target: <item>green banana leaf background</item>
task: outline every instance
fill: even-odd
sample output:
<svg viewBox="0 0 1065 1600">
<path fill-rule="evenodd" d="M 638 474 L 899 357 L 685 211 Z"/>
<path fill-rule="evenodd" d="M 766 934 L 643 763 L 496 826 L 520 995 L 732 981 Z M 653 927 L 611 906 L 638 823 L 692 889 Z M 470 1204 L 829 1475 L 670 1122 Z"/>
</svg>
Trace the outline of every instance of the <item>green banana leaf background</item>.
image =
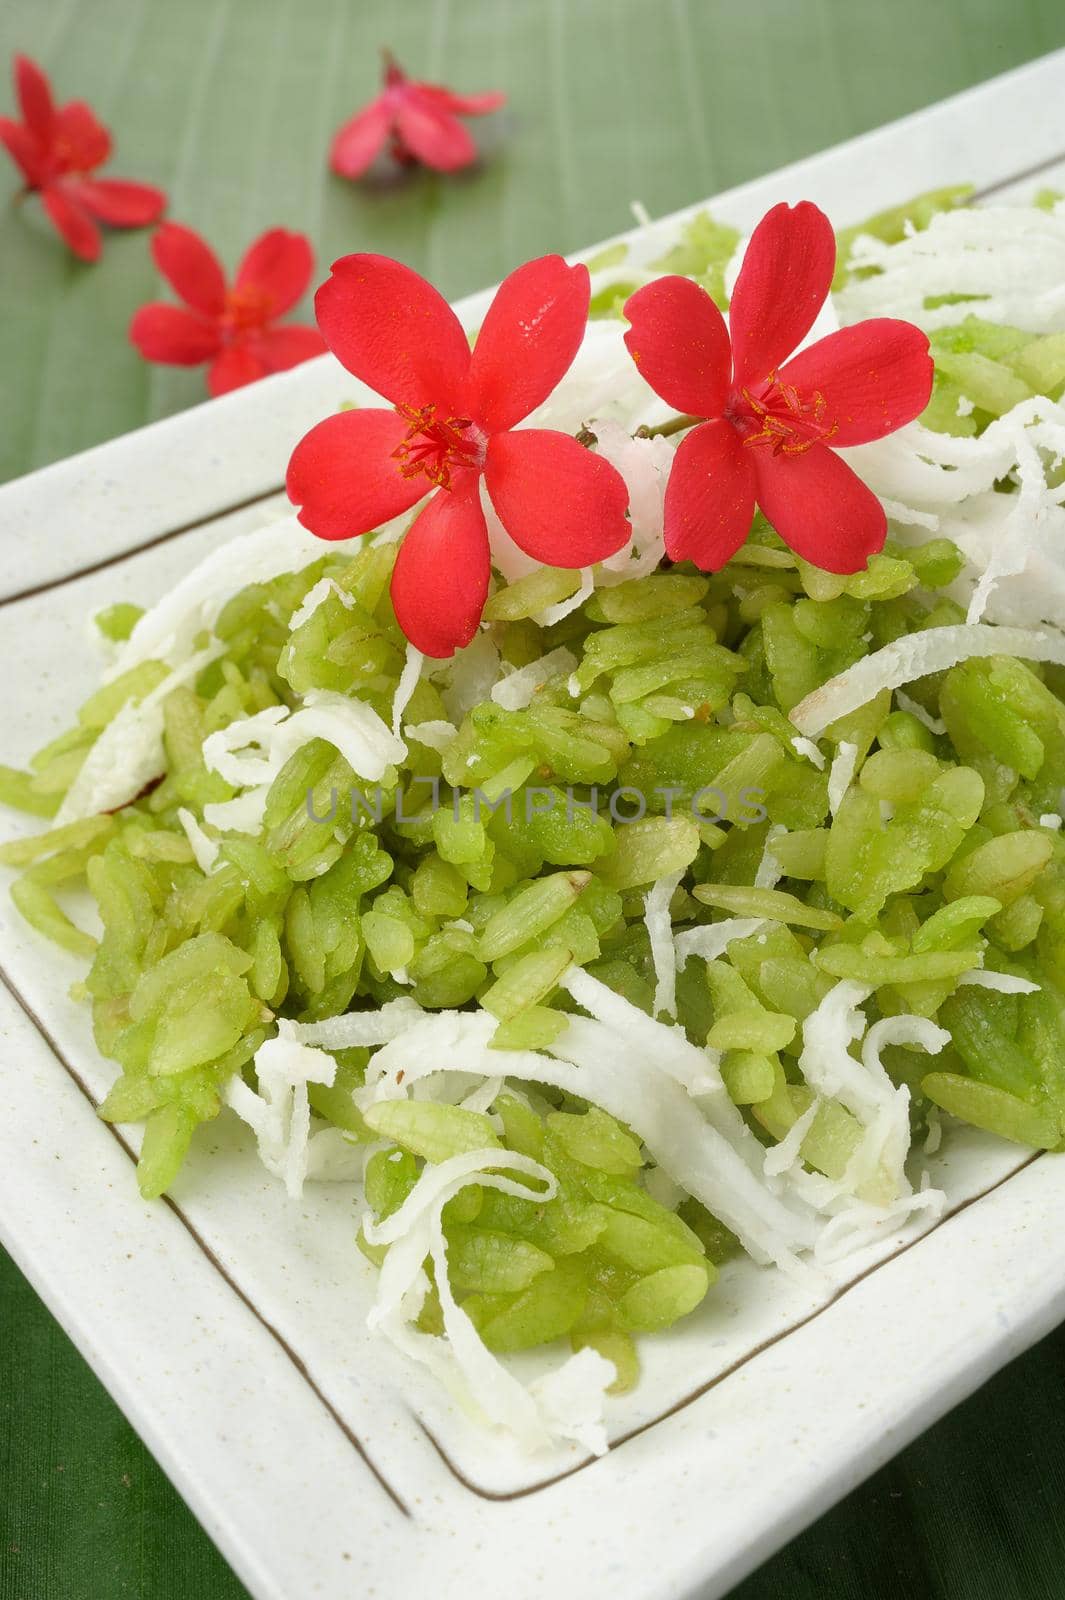
<svg viewBox="0 0 1065 1600">
<path fill-rule="evenodd" d="M 311 235 L 321 273 L 339 253 L 367 248 L 403 258 L 453 296 L 490 284 L 530 255 L 573 249 L 630 226 L 633 200 L 656 216 L 838 142 L 1065 44 L 1063 0 L 9 0 L 0 12 L 0 67 L 19 49 L 45 66 L 61 99 L 86 98 L 115 134 L 114 175 L 158 183 L 170 194 L 170 216 L 203 232 L 231 267 L 258 232 L 280 223 Z M 1065 1594 L 1065 1331 L 1020 1359 L 743 1584 L 733 1600 L 1041 1600 Z M 123 1418 L 7 1257 L 0 1256 L 0 1600 L 235 1600 L 245 1593 Z M 144 231 L 109 234 L 101 261 L 89 267 L 70 258 L 8 168 L 0 168 L 0 481 L 204 399 L 202 372 L 146 366 L 125 336 L 134 309 L 161 294 Z M 471 127 L 484 153 L 479 168 L 449 179 L 422 172 L 353 187 L 326 170 L 332 130 L 377 91 L 381 46 L 388 45 L 412 74 L 467 91 L 504 88 L 508 109 Z M 0 87 L 0 114 L 13 110 L 10 89 Z"/>
</svg>

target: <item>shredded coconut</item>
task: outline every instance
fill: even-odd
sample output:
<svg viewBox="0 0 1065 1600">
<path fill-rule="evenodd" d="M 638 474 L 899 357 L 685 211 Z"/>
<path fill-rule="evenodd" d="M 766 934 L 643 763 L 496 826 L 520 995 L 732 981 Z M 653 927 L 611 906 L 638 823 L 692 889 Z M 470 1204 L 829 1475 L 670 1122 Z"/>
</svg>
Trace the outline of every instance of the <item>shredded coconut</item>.
<svg viewBox="0 0 1065 1600">
<path fill-rule="evenodd" d="M 826 763 L 826 758 L 815 742 L 800 735 L 792 736 L 791 743 L 797 753 L 810 760 L 818 770 L 823 770 Z"/>
<path fill-rule="evenodd" d="M 283 1180 L 290 1197 L 299 1198 L 307 1177 L 326 1175 L 351 1179 L 361 1175 L 364 1148 L 349 1143 L 347 1164 L 338 1171 L 338 1147 L 335 1129 L 324 1128 L 312 1135 L 307 1083 L 334 1084 L 337 1064 L 332 1056 L 299 1041 L 295 1032 L 296 1025 L 280 1019 L 278 1036 L 261 1045 L 254 1059 L 259 1087 L 258 1094 L 237 1074 L 227 1083 L 223 1096 L 227 1104 L 251 1127 L 256 1136 L 260 1159 L 268 1170 Z"/>
<path fill-rule="evenodd" d="M 426 1168 L 398 1211 L 381 1221 L 365 1220 L 364 1233 L 369 1244 L 389 1247 L 378 1276 L 376 1301 L 368 1317 L 369 1326 L 380 1328 L 400 1349 L 432 1370 L 475 1413 L 513 1433 L 528 1451 L 543 1449 L 558 1439 L 576 1441 L 597 1455 L 607 1449 L 604 1415 L 605 1392 L 617 1375 L 613 1364 L 589 1349 L 570 1357 L 553 1373 L 527 1388 L 487 1349 L 466 1312 L 456 1303 L 450 1282 L 442 1214 L 445 1204 L 471 1182 L 518 1197 L 552 1198 L 558 1189 L 553 1173 L 532 1159 L 507 1150 L 489 1149 L 461 1154 Z M 432 1260 L 446 1338 L 439 1340 L 410 1326 L 420 1313 L 429 1284 L 422 1267 L 427 1257 Z M 535 1184 L 514 1181 L 520 1175 Z"/>
<path fill-rule="evenodd" d="M 399 678 L 393 700 L 392 717 L 392 732 L 394 737 L 399 738 L 403 715 L 414 693 L 421 675 L 424 659 L 423 654 L 412 644 L 408 642 L 405 663 Z"/>
<path fill-rule="evenodd" d="M 532 619 L 542 627 L 549 627 L 559 622 L 576 610 L 591 596 L 594 588 L 594 577 L 592 568 L 581 568 L 579 585 L 574 594 L 552 606 L 547 607 Z"/>
<path fill-rule="evenodd" d="M 787 834 L 787 830 L 783 825 L 774 824 L 769 827 L 760 861 L 755 873 L 753 886 L 758 889 L 774 889 L 784 875 L 783 869 L 772 848 L 773 844 Z"/>
<path fill-rule="evenodd" d="M 295 516 L 280 520 L 220 546 L 181 579 L 162 600 L 140 617 L 119 653 L 111 675 L 117 676 L 149 658 L 177 665 L 192 653 L 197 635 L 212 627 L 227 600 L 249 583 L 269 581 L 286 573 L 295 572 L 322 556 L 322 542 L 299 524 Z"/>
<path fill-rule="evenodd" d="M 416 724 L 408 724 L 403 731 L 406 738 L 422 744 L 441 753 L 447 749 L 454 740 L 457 734 L 456 726 L 446 720 L 439 719 Z"/>
<path fill-rule="evenodd" d="M 853 1200 L 826 1221 L 821 1230 L 814 1248 L 814 1261 L 827 1266 L 866 1247 L 879 1244 L 885 1237 L 897 1231 L 900 1225 L 923 1212 L 931 1225 L 943 1215 L 947 1199 L 942 1190 L 929 1187 L 915 1193 L 911 1192 L 884 1206 Z"/>
<path fill-rule="evenodd" d="M 163 701 L 172 690 L 195 679 L 208 664 L 223 652 L 222 644 L 214 644 L 187 659 L 138 702 L 127 702 L 96 739 L 66 794 L 55 818 L 55 826 L 117 809 L 135 799 L 147 785 L 162 775 L 165 769 Z"/>
<path fill-rule="evenodd" d="M 554 677 L 564 674 L 572 674 L 577 665 L 577 659 L 567 648 L 560 647 L 501 678 L 492 688 L 491 695 L 493 702 L 508 710 L 521 710 L 531 704 L 538 691 Z"/>
<path fill-rule="evenodd" d="M 233 801 L 212 803 L 204 807 L 205 820 L 219 828 L 256 832 L 261 825 L 269 788 L 293 753 L 315 737 L 332 743 L 356 775 L 371 782 L 380 782 L 390 765 L 402 761 L 407 749 L 371 707 L 355 699 L 326 691 L 309 691 L 298 710 L 276 705 L 227 725 L 204 739 L 203 753 L 205 765 L 232 785 L 249 791 Z"/>
<path fill-rule="evenodd" d="M 1065 329 L 1065 217 L 1034 206 L 1000 205 L 956 208 L 932 216 L 928 226 L 891 245 L 865 234 L 852 246 L 851 267 L 863 269 L 835 297 L 843 322 L 855 322 L 871 316 L 900 317 L 929 331 L 954 324 L 970 310 L 985 319 L 1038 333 Z M 953 298 L 960 295 L 979 303 L 960 307 Z"/>
<path fill-rule="evenodd" d="M 291 1037 L 304 1044 L 331 1051 L 361 1046 L 374 1046 L 384 1044 L 399 1036 L 423 1016 L 422 1009 L 411 999 L 404 997 L 385 1003 L 380 1009 L 353 1011 L 312 1023 L 292 1022 L 289 1026 Z"/>
<path fill-rule="evenodd" d="M 1037 396 L 1023 400 L 974 437 L 958 437 L 935 432 L 916 422 L 875 443 L 845 450 L 841 453 L 881 499 L 895 521 L 926 527 L 955 542 L 969 563 L 949 593 L 968 606 L 968 622 L 987 620 L 1015 626 L 1065 625 L 1065 569 L 1059 557 L 1065 533 L 1065 489 L 1055 470 L 1065 454 L 1065 406 Z"/>
<path fill-rule="evenodd" d="M 780 1176 L 794 1168 L 801 1161 L 801 1146 L 821 1106 L 821 1101 L 816 1095 L 806 1110 L 797 1119 L 783 1139 L 765 1151 L 764 1170 L 767 1176 Z"/>
<path fill-rule="evenodd" d="M 675 441 L 659 435 L 648 439 L 633 436 L 631 428 L 612 418 L 604 417 L 596 420 L 593 427 L 597 440 L 597 451 L 619 471 L 628 489 L 631 536 L 629 543 L 602 563 L 596 579 L 601 586 L 651 573 L 664 556 L 664 501 L 666 486 L 675 454 Z"/>
<path fill-rule="evenodd" d="M 645 897 L 645 924 L 647 928 L 656 978 L 656 985 L 653 1003 L 654 1015 L 675 1016 L 677 962 L 670 913 L 670 903 L 684 873 L 677 872 L 656 881 Z"/>
<path fill-rule="evenodd" d="M 228 801 L 206 803 L 203 808 L 204 821 L 223 832 L 235 832 L 256 835 L 262 830 L 270 783 L 263 783 Z"/>
<path fill-rule="evenodd" d="M 1047 630 L 1032 630 L 981 623 L 952 625 L 906 634 L 859 661 L 808 695 L 790 714 L 792 722 L 806 736 L 817 737 L 835 720 L 860 708 L 885 688 L 894 690 L 915 679 L 946 670 L 964 660 L 995 655 L 1011 655 L 1022 659 L 1065 664 L 1065 635 Z"/>
<path fill-rule="evenodd" d="M 470 645 L 446 662 L 436 664 L 430 674 L 441 677 L 441 697 L 448 717 L 457 729 L 466 713 L 489 698 L 493 687 L 500 676 L 500 661 L 499 652 L 488 633 L 482 632 L 476 636 Z"/>
<path fill-rule="evenodd" d="M 606 1392 L 617 1377 L 615 1365 L 590 1346 L 586 1346 L 549 1373 L 534 1381 L 529 1387 L 542 1420 L 551 1436 L 572 1440 L 596 1456 L 605 1455 L 608 1445 L 604 1415 Z"/>
<path fill-rule="evenodd" d="M 354 598 L 339 587 L 335 580 L 329 577 L 323 577 L 311 587 L 298 608 L 292 615 L 289 625 L 290 632 L 294 632 L 311 618 L 320 606 L 331 594 L 336 596 L 349 611 L 354 605 Z"/>
<path fill-rule="evenodd" d="M 864 1134 L 848 1165 L 841 1188 L 861 1200 L 874 1192 L 879 1200 L 885 1183 L 892 1193 L 885 1197 L 890 1205 L 913 1194 L 904 1168 L 910 1142 L 909 1089 L 893 1085 L 879 1057 L 885 1044 L 915 1044 L 934 1053 L 949 1041 L 949 1035 L 927 1019 L 903 1014 L 883 1019 L 872 1026 L 864 1040 L 860 1062 L 850 1052 L 850 1045 L 865 1033 L 865 1020 L 860 1007 L 873 991 L 848 980 L 837 983 L 803 1024 L 803 1046 L 799 1061 L 800 1072 L 817 1095 L 838 1100 L 864 1127 Z"/>
<path fill-rule="evenodd" d="M 946 724 L 943 720 L 932 715 L 916 700 L 911 697 L 901 689 L 895 689 L 895 699 L 899 708 L 914 717 L 929 731 L 938 736 L 946 734 L 947 730 Z"/>
<path fill-rule="evenodd" d="M 842 740 L 830 769 L 828 781 L 828 798 L 831 814 L 835 815 L 852 781 L 857 763 L 858 749 L 856 745 Z"/>
<path fill-rule="evenodd" d="M 923 1146 L 923 1151 L 925 1155 L 935 1154 L 941 1146 L 943 1133 L 938 1107 L 930 1106 L 927 1112 L 926 1119 L 927 1131 Z"/>
<path fill-rule="evenodd" d="M 1027 994 L 1039 991 L 1040 985 L 1019 976 L 982 969 L 974 970 L 961 974 L 956 982 L 960 985 L 979 987 L 1006 994 Z"/>
<path fill-rule="evenodd" d="M 654 1022 L 584 974 L 574 973 L 618 1003 L 619 1014 L 612 1023 L 572 1016 L 548 1055 L 527 1051 L 509 1051 L 506 1058 L 506 1077 L 551 1085 L 592 1101 L 633 1129 L 658 1165 L 732 1229 L 758 1261 L 773 1261 L 787 1270 L 802 1271 L 794 1252 L 813 1243 L 812 1222 L 804 1206 L 786 1202 L 768 1187 L 761 1170 L 763 1150 L 723 1091 L 695 1101 L 665 1065 L 665 1058 L 686 1050 L 700 1056 L 679 1031 Z M 427 1016 L 372 1057 L 358 1102 L 365 1105 L 406 1093 L 415 1080 L 444 1071 L 497 1076 L 500 1055 L 489 1048 L 497 1021 L 486 1013 L 437 1012 Z M 711 1119 L 713 1106 L 731 1134 L 727 1138 Z M 575 997 L 582 1004 L 595 997 L 584 987 Z M 632 1012 L 642 1021 L 639 1033 L 630 1027 Z M 647 1036 L 659 1048 L 648 1051 Z"/>
<path fill-rule="evenodd" d="M 210 874 L 217 860 L 219 849 L 218 842 L 208 837 L 193 814 L 187 808 L 179 807 L 177 811 L 177 817 L 188 840 L 199 868 L 205 874 Z"/>
<path fill-rule="evenodd" d="M 715 960 L 724 954 L 733 940 L 750 937 L 765 926 L 765 918 L 739 918 L 726 919 L 710 924 L 684 930 L 674 937 L 678 964 L 682 968 L 691 956 L 698 956 L 708 961 Z"/>
</svg>

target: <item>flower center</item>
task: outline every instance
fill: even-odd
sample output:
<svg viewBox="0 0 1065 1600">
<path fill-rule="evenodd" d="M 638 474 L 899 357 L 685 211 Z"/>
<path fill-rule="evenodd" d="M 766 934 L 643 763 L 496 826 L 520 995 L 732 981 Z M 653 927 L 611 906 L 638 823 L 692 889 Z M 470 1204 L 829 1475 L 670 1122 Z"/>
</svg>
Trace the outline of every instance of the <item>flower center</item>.
<svg viewBox="0 0 1065 1600">
<path fill-rule="evenodd" d="M 73 144 L 68 138 L 61 134 L 54 134 L 51 143 L 50 154 L 57 171 L 62 174 L 76 174 L 76 157 L 77 153 Z"/>
<path fill-rule="evenodd" d="M 261 327 L 268 321 L 271 305 L 270 297 L 260 289 L 251 284 L 228 291 L 226 298 L 226 305 L 222 320 L 224 328 L 233 335 Z"/>
<path fill-rule="evenodd" d="M 396 406 L 396 412 L 409 424 L 405 438 L 392 453 L 402 476 L 409 479 L 423 473 L 434 486 L 450 489 L 452 469 L 456 467 L 475 467 L 483 464 L 485 440 L 470 418 L 438 418 L 436 404 L 429 403 L 421 407 L 402 404 Z"/>
<path fill-rule="evenodd" d="M 816 443 L 828 441 L 838 430 L 838 422 L 826 417 L 827 402 L 819 390 L 802 396 L 794 386 L 783 382 L 774 371 L 756 393 L 746 388 L 731 396 L 728 414 L 743 436 L 744 445 L 767 446 L 776 455 L 800 455 Z"/>
</svg>

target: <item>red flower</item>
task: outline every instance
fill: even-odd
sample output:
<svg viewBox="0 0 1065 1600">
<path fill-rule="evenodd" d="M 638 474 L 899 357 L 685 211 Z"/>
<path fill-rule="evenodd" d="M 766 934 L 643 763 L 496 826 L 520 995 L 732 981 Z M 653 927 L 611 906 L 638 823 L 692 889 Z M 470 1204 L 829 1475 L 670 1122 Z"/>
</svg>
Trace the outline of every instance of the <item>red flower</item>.
<svg viewBox="0 0 1065 1600">
<path fill-rule="evenodd" d="M 77 100 L 61 107 L 55 106 L 48 77 L 25 56 L 14 57 L 14 81 L 23 121 L 0 117 L 0 138 L 24 177 L 27 191 L 40 193 L 44 209 L 61 237 L 77 257 L 95 261 L 102 250 L 98 221 L 114 227 L 140 227 L 156 221 L 166 207 L 166 195 L 156 187 L 112 178 L 94 178 L 89 175 L 107 160 L 111 151 L 111 136 L 86 104 Z"/>
<path fill-rule="evenodd" d="M 436 170 L 449 173 L 469 165 L 477 159 L 476 145 L 457 117 L 483 115 L 501 108 L 507 97 L 499 91 L 469 96 L 458 95 L 446 88 L 408 79 L 389 53 L 385 51 L 384 92 L 339 129 L 331 146 L 330 165 L 337 174 L 352 179 L 362 176 L 388 141 L 394 158 L 404 164 L 419 162 Z"/>
<path fill-rule="evenodd" d="M 385 257 L 358 253 L 341 259 L 315 297 L 319 325 L 336 357 L 395 408 L 355 410 L 331 416 L 312 429 L 296 447 L 288 467 L 287 488 L 305 526 L 327 540 L 364 534 L 406 511 L 433 489 L 437 490 L 406 535 L 395 566 L 391 591 L 398 622 L 409 639 L 428 655 L 445 658 L 472 639 L 482 615 L 490 577 L 489 539 L 478 487 L 482 474 L 497 514 L 516 544 L 539 561 L 565 567 L 588 566 L 619 550 L 629 537 L 626 485 L 613 467 L 562 432 L 514 427 L 547 398 L 571 365 L 584 333 L 590 298 L 589 271 L 552 255 L 523 265 L 504 280 L 485 316 L 473 353 L 457 316 L 432 286 L 410 269 Z"/>
<path fill-rule="evenodd" d="M 265 232 L 250 247 L 240 263 L 233 286 L 227 286 L 223 267 L 205 241 L 190 228 L 165 222 L 152 237 L 152 251 L 157 267 L 186 305 L 151 303 L 136 312 L 129 327 L 130 338 L 145 360 L 189 367 L 210 361 L 206 386 L 213 397 L 325 353 L 325 343 L 316 329 L 298 324 L 273 324 L 302 297 L 313 271 L 313 253 L 305 236 L 278 228 Z"/>
<path fill-rule="evenodd" d="M 624 308 L 632 326 L 624 336 L 628 349 L 652 389 L 675 408 L 707 420 L 687 434 L 677 451 L 665 497 L 665 545 L 672 560 L 689 559 L 705 571 L 719 568 L 743 545 L 756 504 L 786 543 L 812 564 L 840 574 L 860 570 L 885 541 L 887 520 L 881 503 L 831 447 L 856 445 L 882 437 L 918 416 L 929 400 L 933 371 L 926 335 L 910 323 L 891 319 L 868 320 L 829 335 L 780 365 L 808 333 L 829 291 L 835 264 L 835 237 L 827 217 L 812 203 L 770 209 L 753 234 L 732 296 L 729 328 L 709 295 L 688 278 L 667 276 L 635 292 Z"/>
</svg>

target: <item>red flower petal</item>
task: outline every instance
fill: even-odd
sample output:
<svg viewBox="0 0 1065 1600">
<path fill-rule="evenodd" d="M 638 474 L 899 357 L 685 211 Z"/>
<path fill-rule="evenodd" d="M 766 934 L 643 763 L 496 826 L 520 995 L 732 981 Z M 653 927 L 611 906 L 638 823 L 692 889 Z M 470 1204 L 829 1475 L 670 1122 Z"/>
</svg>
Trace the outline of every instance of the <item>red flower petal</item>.
<svg viewBox="0 0 1065 1600">
<path fill-rule="evenodd" d="M 152 186 L 129 181 L 113 179 L 87 179 L 68 183 L 67 188 L 94 217 L 114 227 L 141 227 L 156 221 L 166 207 L 167 198 L 164 192 Z"/>
<path fill-rule="evenodd" d="M 724 407 L 730 379 L 730 347 L 728 331 L 721 312 L 706 291 L 687 277 L 667 276 L 646 285 L 629 298 L 623 310 L 632 325 L 623 338 L 642 376 L 658 395 L 680 411 L 707 418 L 719 415 Z"/>
<path fill-rule="evenodd" d="M 584 335 L 590 298 L 590 280 L 586 266 L 568 266 L 561 256 L 553 255 L 531 261 L 510 274 L 499 287 L 478 334 L 470 365 L 464 404 L 475 419 L 489 432 L 510 428 L 547 399 L 571 365 Z"/>
<path fill-rule="evenodd" d="M 129 334 L 131 341 L 146 360 L 168 364 L 186 366 L 198 365 L 216 355 L 221 347 L 221 333 L 214 323 L 195 311 L 164 303 L 151 303 L 139 309 L 131 320 Z"/>
<path fill-rule="evenodd" d="M 804 200 L 793 208 L 783 203 L 772 208 L 759 223 L 749 243 L 731 301 L 729 321 L 734 360 L 734 380 L 737 388 L 762 383 L 792 352 L 809 331 L 828 294 L 834 270 L 836 250 L 834 232 L 828 219 L 818 207 Z"/>
<path fill-rule="evenodd" d="M 846 575 L 864 569 L 869 556 L 882 548 L 886 537 L 886 516 L 880 501 L 843 460 L 823 444 L 815 444 L 801 454 L 788 456 L 755 446 L 750 449 L 757 481 L 757 502 L 775 530 L 800 557 L 825 570 Z"/>
<path fill-rule="evenodd" d="M 351 179 L 357 178 L 366 172 L 384 145 L 392 119 L 391 107 L 383 98 L 378 98 L 342 125 L 334 136 L 330 152 L 330 166 L 334 172 Z"/>
<path fill-rule="evenodd" d="M 467 129 L 448 111 L 441 108 L 411 85 L 406 92 L 396 114 L 395 123 L 398 135 L 411 154 L 428 167 L 443 172 L 455 171 L 472 164 L 477 158 L 477 148 Z"/>
<path fill-rule="evenodd" d="M 311 429 L 295 447 L 287 469 L 286 487 L 290 500 L 299 508 L 298 521 L 324 539 L 347 539 L 372 530 L 412 507 L 428 491 L 425 476 L 403 477 L 392 454 L 405 437 L 408 425 L 395 412 L 379 409 L 347 411 L 328 417 Z"/>
<path fill-rule="evenodd" d="M 667 486 L 664 505 L 665 544 L 667 553 L 673 561 L 691 560 L 703 571 L 719 570 L 745 541 L 750 529 L 755 503 L 755 475 L 750 450 L 746 449 L 734 427 L 720 418 L 706 423 L 687 434 L 678 448 Z"/>
<path fill-rule="evenodd" d="M 101 240 L 98 228 L 86 211 L 57 183 L 42 189 L 41 197 L 44 208 L 61 237 L 75 255 L 84 260 L 91 262 L 99 258 L 101 247 Z"/>
<path fill-rule="evenodd" d="M 833 447 L 855 445 L 881 438 L 914 419 L 927 405 L 931 392 L 934 370 L 927 336 L 912 323 L 886 318 L 866 320 L 828 335 L 800 353 L 780 370 L 780 382 L 795 387 L 801 395 L 818 392 L 825 399 L 825 420 L 838 424 L 831 440 Z"/>
<path fill-rule="evenodd" d="M 391 596 L 398 623 L 409 640 L 427 656 L 445 659 L 472 640 L 482 616 L 490 579 L 490 555 L 486 523 L 479 497 L 477 476 L 471 475 L 451 490 L 439 490 L 411 526 L 402 543 L 391 581 Z"/>
<path fill-rule="evenodd" d="M 236 290 L 255 289 L 268 300 L 267 319 L 283 315 L 302 297 L 310 280 L 314 263 L 313 251 L 308 240 L 304 235 L 276 227 L 264 233 L 250 247 L 241 261 L 236 278 Z"/>
<path fill-rule="evenodd" d="M 270 370 L 257 352 L 247 343 L 236 343 L 222 350 L 210 364 L 207 375 L 207 389 L 212 398 L 217 397 L 265 377 Z"/>
<path fill-rule="evenodd" d="M 254 349 L 269 372 L 277 372 L 289 369 L 326 352 L 325 342 L 317 329 L 301 325 L 291 324 L 265 329 L 254 338 Z"/>
<path fill-rule="evenodd" d="M 453 400 L 460 395 L 470 360 L 469 344 L 457 317 L 437 290 L 413 270 L 385 256 L 355 253 L 334 262 L 331 276 L 318 290 L 314 300 L 318 323 L 329 347 L 348 370 L 394 404 L 442 403 L 454 412 Z"/>
<path fill-rule="evenodd" d="M 476 116 L 489 114 L 501 108 L 508 98 L 504 92 L 498 91 L 469 95 L 458 94 L 444 86 L 420 83 L 415 86 L 421 95 L 430 99 L 441 109 L 462 116 Z"/>
<path fill-rule="evenodd" d="M 50 139 L 55 115 L 55 108 L 49 81 L 46 75 L 32 60 L 22 55 L 16 55 L 14 62 L 14 82 L 23 120 L 30 132 L 44 143 Z"/>
<path fill-rule="evenodd" d="M 494 508 L 511 538 L 522 550 L 542 563 L 569 568 L 583 567 L 602 560 L 624 546 L 632 534 L 626 515 L 629 491 L 617 470 L 603 458 L 583 448 L 574 438 L 552 430 L 523 429 L 495 434 L 489 442 L 484 477 Z"/>
<path fill-rule="evenodd" d="M 62 170 L 80 176 L 90 171 L 107 160 L 111 152 L 112 142 L 110 133 L 87 104 L 80 101 L 74 101 L 59 109 L 56 113 L 53 131 L 53 146 L 61 145 Z"/>
<path fill-rule="evenodd" d="M 203 238 L 189 227 L 172 222 L 165 222 L 154 234 L 151 243 L 151 251 L 158 270 L 187 305 L 209 317 L 220 317 L 226 305 L 226 287 L 224 271 L 219 260 Z"/>
<path fill-rule="evenodd" d="M 0 117 L 0 139 L 19 168 L 28 186 L 36 187 L 41 173 L 39 145 L 22 124 L 6 117 Z"/>
</svg>

